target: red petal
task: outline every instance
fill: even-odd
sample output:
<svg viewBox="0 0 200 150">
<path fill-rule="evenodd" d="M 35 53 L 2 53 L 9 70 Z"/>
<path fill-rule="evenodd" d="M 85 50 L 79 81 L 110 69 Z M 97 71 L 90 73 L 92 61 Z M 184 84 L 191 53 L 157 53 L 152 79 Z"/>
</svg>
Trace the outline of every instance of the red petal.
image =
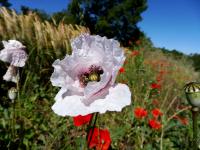
<svg viewBox="0 0 200 150">
<path fill-rule="evenodd" d="M 73 117 L 74 125 L 78 127 L 79 126 L 89 123 L 91 119 L 92 115 L 93 114 L 89 114 L 85 116 L 78 115 L 80 116 Z"/>
</svg>

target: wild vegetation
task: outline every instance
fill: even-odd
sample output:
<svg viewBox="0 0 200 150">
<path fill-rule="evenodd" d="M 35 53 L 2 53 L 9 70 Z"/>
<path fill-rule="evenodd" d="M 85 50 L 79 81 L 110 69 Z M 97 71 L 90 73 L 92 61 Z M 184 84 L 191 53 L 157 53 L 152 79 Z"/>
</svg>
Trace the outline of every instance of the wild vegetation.
<svg viewBox="0 0 200 150">
<path fill-rule="evenodd" d="M 53 61 L 58 58 L 62 58 L 67 54 L 71 54 L 70 40 L 83 33 L 90 32 L 88 28 L 76 25 L 67 25 L 61 22 L 57 23 L 54 21 L 49 22 L 41 20 L 34 12 L 26 15 L 21 14 L 17 14 L 13 11 L 2 8 L 0 10 L 0 40 L 16 39 L 26 45 L 29 58 L 25 68 L 20 70 L 20 83 L 19 85 L 20 91 L 17 99 L 14 104 L 7 96 L 7 90 L 16 85 L 4 81 L 0 79 L 1 86 L 0 91 L 1 95 L 0 100 L 0 149 L 68 149 L 86 149 L 86 126 L 78 127 L 74 127 L 72 117 L 60 117 L 53 113 L 51 107 L 58 89 L 52 86 L 49 79 L 53 70 L 52 65 Z M 168 149 L 189 149 L 191 145 L 192 134 L 190 108 L 185 98 L 183 87 L 188 81 L 198 80 L 199 74 L 194 68 L 186 56 L 180 56 L 178 60 L 169 55 L 164 54 L 162 50 L 154 47 L 149 39 L 142 35 L 136 41 L 134 38 L 127 41 L 128 46 L 124 48 L 126 56 L 126 60 L 118 75 L 117 82 L 124 83 L 130 87 L 132 94 L 132 103 L 121 112 L 108 112 L 99 116 L 97 123 L 98 127 L 103 127 L 109 129 L 112 141 L 111 149 L 144 149 L 148 150 L 159 149 L 163 150 Z M 0 77 L 5 73 L 7 65 L 0 61 Z"/>
</svg>

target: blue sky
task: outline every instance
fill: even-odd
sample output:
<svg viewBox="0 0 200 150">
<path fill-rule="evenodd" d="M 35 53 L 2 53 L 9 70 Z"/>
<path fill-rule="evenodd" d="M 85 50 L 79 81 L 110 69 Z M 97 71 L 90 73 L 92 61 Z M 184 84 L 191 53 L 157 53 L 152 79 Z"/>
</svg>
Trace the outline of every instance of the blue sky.
<svg viewBox="0 0 200 150">
<path fill-rule="evenodd" d="M 155 47 L 164 47 L 168 49 L 175 49 L 187 54 L 194 53 L 200 53 L 200 0 L 148 0 L 148 4 L 149 6 L 147 10 L 142 14 L 143 18 L 142 22 L 137 25 L 145 32 L 148 37 L 150 37 Z M 49 13 L 52 13 L 66 8 L 70 0 L 8 0 L 12 4 L 12 8 L 19 10 L 21 5 L 23 5 L 44 10 Z"/>
<path fill-rule="evenodd" d="M 149 6 L 147 10 L 142 14 L 143 18 L 142 22 L 138 24 L 141 29 L 145 32 L 148 37 L 150 37 L 156 47 L 164 47 L 168 49 L 176 49 L 183 52 L 188 54 L 191 53 L 200 53 L 200 0 L 148 0 L 148 4 Z"/>
<path fill-rule="evenodd" d="M 51 14 L 51 13 L 62 10 L 67 8 L 67 4 L 72 0 L 7 0 L 12 4 L 11 8 L 15 8 L 16 10 L 20 10 L 21 5 L 28 6 L 32 8 L 35 8 L 43 10 Z"/>
</svg>

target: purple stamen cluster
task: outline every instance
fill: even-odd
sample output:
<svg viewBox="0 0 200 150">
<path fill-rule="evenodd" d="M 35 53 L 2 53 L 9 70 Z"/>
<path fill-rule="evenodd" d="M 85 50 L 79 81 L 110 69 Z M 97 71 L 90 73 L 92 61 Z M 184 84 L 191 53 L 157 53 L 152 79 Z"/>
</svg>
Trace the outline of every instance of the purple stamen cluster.
<svg viewBox="0 0 200 150">
<path fill-rule="evenodd" d="M 103 74 L 103 69 L 99 66 L 91 65 L 88 72 L 81 73 L 79 76 L 79 81 L 81 86 L 85 87 L 87 84 L 87 83 L 91 81 L 95 81 L 99 82 L 101 78 L 100 77 L 101 74 Z"/>
</svg>

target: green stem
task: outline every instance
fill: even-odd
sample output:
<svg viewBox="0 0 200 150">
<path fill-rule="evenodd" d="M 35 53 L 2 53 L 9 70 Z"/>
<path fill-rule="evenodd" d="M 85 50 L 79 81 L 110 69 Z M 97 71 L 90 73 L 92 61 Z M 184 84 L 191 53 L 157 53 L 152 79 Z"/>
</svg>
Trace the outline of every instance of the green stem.
<svg viewBox="0 0 200 150">
<path fill-rule="evenodd" d="M 87 133 L 88 133 L 91 127 L 94 115 L 94 113 L 93 113 L 91 118 L 87 129 Z"/>
<path fill-rule="evenodd" d="M 12 103 L 12 108 L 10 116 L 11 120 L 11 139 L 14 139 L 14 116 L 13 113 L 14 115 L 13 108 L 14 110 L 14 105 Z"/>
<path fill-rule="evenodd" d="M 162 126 L 161 131 L 160 144 L 160 150 L 163 150 L 163 140 L 164 132 L 164 128 Z"/>
<path fill-rule="evenodd" d="M 198 150 L 198 125 L 197 121 L 198 113 L 199 109 L 197 107 L 193 107 L 195 108 L 192 108 L 192 112 L 193 126 L 193 150 Z"/>
<path fill-rule="evenodd" d="M 91 129 L 90 127 L 87 134 L 87 138 L 89 138 L 88 144 L 88 150 L 89 148 L 90 142 L 91 142 L 94 131 L 94 130 L 98 116 L 98 113 L 95 113 L 95 117 L 93 125 L 92 130 L 90 137 L 89 137 L 90 129 Z M 92 119 L 90 120 L 93 120 L 93 116 Z"/>
<path fill-rule="evenodd" d="M 15 114 L 15 100 L 13 103 L 13 128 L 12 126 L 13 130 L 13 138 L 15 138 L 15 117 L 16 119 Z"/>
<path fill-rule="evenodd" d="M 17 76 L 18 76 L 16 84 L 17 92 L 17 102 L 19 103 L 19 108 L 20 116 L 21 118 L 21 108 L 20 110 L 21 106 L 20 100 L 19 85 L 19 81 L 20 77 L 19 68 L 17 68 Z M 13 129 L 13 138 L 15 138 L 16 132 L 15 128 L 16 120 L 16 102 L 14 99 L 13 102 L 13 124 L 12 129 L 13 127 L 12 131 Z"/>
</svg>

